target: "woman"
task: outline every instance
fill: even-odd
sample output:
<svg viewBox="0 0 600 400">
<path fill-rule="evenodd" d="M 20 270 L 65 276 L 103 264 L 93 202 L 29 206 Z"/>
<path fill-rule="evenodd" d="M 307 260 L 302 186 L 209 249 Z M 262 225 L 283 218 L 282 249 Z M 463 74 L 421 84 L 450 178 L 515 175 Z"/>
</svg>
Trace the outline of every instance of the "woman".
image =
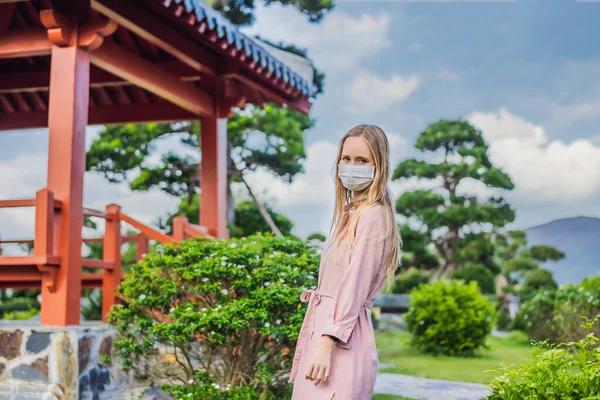
<svg viewBox="0 0 600 400">
<path fill-rule="evenodd" d="M 309 303 L 297 344 L 290 380 L 294 382 L 292 400 L 371 400 L 377 372 L 378 362 L 370 309 L 385 280 L 390 284 L 398 265 L 401 242 L 397 228 L 391 194 L 387 186 L 390 174 L 389 155 L 389 145 L 386 135 L 379 127 L 372 125 L 359 125 L 342 137 L 336 162 L 336 205 L 331 229 L 333 233 L 322 252 L 317 289 L 305 291 L 301 296 L 301 301 Z"/>
</svg>

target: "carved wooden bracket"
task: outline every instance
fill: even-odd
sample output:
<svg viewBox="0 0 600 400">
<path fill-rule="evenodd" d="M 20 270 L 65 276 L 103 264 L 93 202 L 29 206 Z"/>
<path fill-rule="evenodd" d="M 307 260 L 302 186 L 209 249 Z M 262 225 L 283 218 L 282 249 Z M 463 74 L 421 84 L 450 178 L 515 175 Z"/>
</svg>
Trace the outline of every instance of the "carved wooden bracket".
<svg viewBox="0 0 600 400">
<path fill-rule="evenodd" d="M 228 118 L 228 119 L 232 117 L 234 113 L 234 108 L 239 107 L 243 107 L 247 102 L 246 98 L 242 96 L 237 97 L 223 99 L 219 104 L 218 114 L 220 118 Z"/>
<path fill-rule="evenodd" d="M 42 264 L 37 266 L 38 270 L 42 272 L 42 285 L 46 286 L 50 293 L 54 293 L 56 290 L 56 286 L 58 275 L 60 265 L 54 265 Z"/>
<path fill-rule="evenodd" d="M 101 46 L 105 38 L 113 34 L 118 29 L 118 25 L 115 21 L 108 19 L 99 20 L 93 21 L 84 26 L 81 30 L 78 42 L 79 46 L 88 50 L 95 50 Z"/>
<path fill-rule="evenodd" d="M 87 50 L 94 50 L 100 47 L 105 38 L 113 34 L 118 27 L 117 23 L 109 19 L 97 19 L 97 20 L 86 22 L 80 29 L 77 45 Z M 71 26 L 70 21 L 55 10 L 41 10 L 40 15 L 42 23 L 48 31 L 48 37 L 51 42 L 58 46 L 62 47 L 69 46 L 71 38 Z"/>
<path fill-rule="evenodd" d="M 48 31 L 48 37 L 51 42 L 58 46 L 64 47 L 70 44 L 71 27 L 69 20 L 55 10 L 49 9 L 51 10 L 42 10 L 40 13 L 41 22 Z"/>
</svg>

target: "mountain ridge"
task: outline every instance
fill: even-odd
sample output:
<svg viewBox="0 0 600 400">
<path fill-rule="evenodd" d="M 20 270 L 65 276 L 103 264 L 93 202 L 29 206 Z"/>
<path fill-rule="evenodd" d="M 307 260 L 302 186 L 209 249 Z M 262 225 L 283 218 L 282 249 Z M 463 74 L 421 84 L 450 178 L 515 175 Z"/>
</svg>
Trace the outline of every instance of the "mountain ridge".
<svg viewBox="0 0 600 400">
<path fill-rule="evenodd" d="M 550 222 L 525 229 L 530 246 L 539 245 L 547 245 L 555 247 L 565 253 L 566 257 L 562 261 L 544 263 L 543 267 L 553 272 L 555 278 L 560 286 L 568 283 L 578 283 L 586 277 L 600 273 L 600 218 L 585 216 L 556 219 Z"/>
</svg>

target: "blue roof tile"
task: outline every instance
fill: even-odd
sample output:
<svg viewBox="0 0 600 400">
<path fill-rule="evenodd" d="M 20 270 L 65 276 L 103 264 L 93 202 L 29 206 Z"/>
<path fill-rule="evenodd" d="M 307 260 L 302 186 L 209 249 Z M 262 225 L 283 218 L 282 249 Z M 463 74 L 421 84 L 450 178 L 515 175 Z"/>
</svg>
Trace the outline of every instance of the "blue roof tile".
<svg viewBox="0 0 600 400">
<path fill-rule="evenodd" d="M 237 27 L 202 0 L 174 0 L 175 3 L 184 5 L 188 13 L 195 13 L 197 20 L 205 20 L 209 29 L 217 31 L 217 36 L 221 38 L 225 37 L 228 44 L 235 44 L 237 50 L 243 49 L 246 55 L 251 58 L 265 68 L 270 72 L 274 72 L 277 78 L 283 77 L 284 82 L 285 82 L 301 91 L 304 95 L 313 96 L 316 91 L 312 82 L 308 82 L 290 69 L 289 67 L 266 51 L 259 43 L 241 33 Z"/>
</svg>

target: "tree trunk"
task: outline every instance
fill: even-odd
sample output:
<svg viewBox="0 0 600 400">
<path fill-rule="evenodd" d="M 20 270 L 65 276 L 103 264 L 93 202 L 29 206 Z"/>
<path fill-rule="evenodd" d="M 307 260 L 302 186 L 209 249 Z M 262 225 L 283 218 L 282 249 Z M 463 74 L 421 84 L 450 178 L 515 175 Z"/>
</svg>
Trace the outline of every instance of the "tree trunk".
<svg viewBox="0 0 600 400">
<path fill-rule="evenodd" d="M 257 199 L 249 185 L 245 179 L 242 171 L 239 171 L 239 176 L 242 181 L 245 185 L 249 192 L 249 193 L 257 207 L 261 215 L 267 224 L 268 224 L 275 236 L 279 237 L 283 237 L 282 233 L 275 224 L 270 215 L 264 206 Z"/>
</svg>

